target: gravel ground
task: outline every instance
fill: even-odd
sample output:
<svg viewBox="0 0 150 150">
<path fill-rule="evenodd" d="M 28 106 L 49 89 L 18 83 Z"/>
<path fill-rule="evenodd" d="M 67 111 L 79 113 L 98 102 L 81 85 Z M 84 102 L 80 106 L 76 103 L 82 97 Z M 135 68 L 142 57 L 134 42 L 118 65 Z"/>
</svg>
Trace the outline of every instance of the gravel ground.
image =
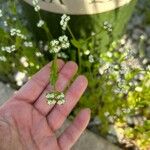
<svg viewBox="0 0 150 150">
<path fill-rule="evenodd" d="M 150 64 L 150 10 L 149 12 L 150 6 L 150 1 L 148 0 L 138 0 L 135 10 L 127 26 L 127 27 L 126 31 L 122 37 L 121 41 L 122 47 L 120 48 L 124 49 L 125 48 L 133 50 L 135 53 L 140 54 L 140 59 L 144 61 L 149 64 Z M 135 150 L 134 146 L 127 142 L 128 141 L 124 141 L 120 140 L 123 139 L 123 135 L 119 133 L 121 131 L 117 131 L 115 130 L 113 125 L 110 125 L 110 131 L 107 136 L 106 138 L 113 143 L 118 143 L 118 140 L 122 146 L 122 144 L 124 144 L 131 149 Z M 101 123 L 99 119 L 97 118 L 96 118 L 92 120 L 94 121 L 90 121 L 89 128 L 96 133 L 98 133 L 97 127 L 100 126 Z M 134 116 L 136 117 L 128 118 L 129 123 L 131 123 L 132 122 L 134 124 L 143 122 L 143 117 L 141 116 Z"/>
<path fill-rule="evenodd" d="M 126 34 L 124 36 L 127 43 L 128 44 L 134 49 L 137 50 L 139 50 L 140 46 L 139 47 L 139 42 L 142 38 L 143 40 L 142 47 L 145 51 L 145 57 L 146 55 L 149 60 L 150 58 L 150 10 L 149 12 L 150 5 L 150 1 L 148 0 L 139 0 L 136 7 L 135 11 L 129 23 L 128 24 Z"/>
</svg>

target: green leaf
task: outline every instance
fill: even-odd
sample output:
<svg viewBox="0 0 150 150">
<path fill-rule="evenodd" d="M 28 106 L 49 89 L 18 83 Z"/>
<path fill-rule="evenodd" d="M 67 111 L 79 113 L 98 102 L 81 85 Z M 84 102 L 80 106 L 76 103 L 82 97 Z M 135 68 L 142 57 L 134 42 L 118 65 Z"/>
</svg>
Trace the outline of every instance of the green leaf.
<svg viewBox="0 0 150 150">
<path fill-rule="evenodd" d="M 57 62 L 57 55 L 55 55 L 55 57 L 52 63 L 51 69 L 50 82 L 52 85 L 52 87 L 53 85 L 54 87 L 57 80 L 58 76 L 57 72 L 58 74 L 58 68 L 56 60 Z"/>
<path fill-rule="evenodd" d="M 71 43 L 77 48 L 81 47 L 81 43 L 78 41 L 74 39 L 73 40 L 72 38 Z"/>
</svg>

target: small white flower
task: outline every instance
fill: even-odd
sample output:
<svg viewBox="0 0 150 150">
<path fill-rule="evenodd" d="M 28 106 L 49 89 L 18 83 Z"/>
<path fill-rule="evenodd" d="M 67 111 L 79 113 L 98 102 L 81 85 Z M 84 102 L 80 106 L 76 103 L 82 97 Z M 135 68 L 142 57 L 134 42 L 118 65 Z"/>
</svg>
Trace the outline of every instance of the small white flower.
<svg viewBox="0 0 150 150">
<path fill-rule="evenodd" d="M 43 56 L 41 52 L 37 52 L 34 54 L 38 57 L 42 57 Z"/>
<path fill-rule="evenodd" d="M 4 26 L 7 27 L 8 25 L 7 21 L 4 21 Z"/>
<path fill-rule="evenodd" d="M 67 58 L 69 57 L 63 52 L 59 52 L 61 53 L 58 53 L 58 57 L 66 59 Z"/>
<path fill-rule="evenodd" d="M 120 88 L 116 88 L 115 90 L 114 88 L 114 93 L 117 94 L 121 93 L 122 92 Z"/>
<path fill-rule="evenodd" d="M 21 56 L 20 61 L 23 65 L 24 67 L 28 67 L 29 65 L 28 61 L 27 63 L 27 58 L 26 57 L 22 57 Z"/>
<path fill-rule="evenodd" d="M 36 7 L 35 5 L 35 10 L 37 13 L 40 9 L 40 6 L 38 5 Z"/>
<path fill-rule="evenodd" d="M 47 105 L 55 105 L 56 103 L 56 101 L 54 100 L 46 102 L 49 104 Z"/>
<path fill-rule="evenodd" d="M 15 51 L 16 50 L 16 46 L 14 45 L 12 45 L 11 48 L 12 51 Z"/>
<path fill-rule="evenodd" d="M 61 105 L 65 103 L 65 95 L 61 92 L 58 92 L 54 93 L 50 93 L 46 94 L 47 101 L 48 105 L 56 104 L 57 103 L 59 105 Z"/>
<path fill-rule="evenodd" d="M 43 20 L 39 20 L 38 24 L 37 22 L 37 27 L 39 27 L 39 28 L 43 26 L 44 25 L 44 21 Z"/>
<path fill-rule="evenodd" d="M 50 43 L 50 53 L 58 53 L 61 49 L 60 45 L 58 40 L 52 40 Z"/>
<path fill-rule="evenodd" d="M 141 40 L 145 40 L 146 39 L 145 35 L 141 35 L 140 38 Z"/>
<path fill-rule="evenodd" d="M 57 53 L 62 49 L 66 49 L 70 47 L 70 44 L 67 36 L 65 35 L 61 36 L 60 36 L 57 41 L 56 39 L 55 39 L 50 42 L 50 53 Z"/>
<path fill-rule="evenodd" d="M 148 80 L 145 85 L 146 87 L 150 88 L 150 80 Z"/>
<path fill-rule="evenodd" d="M 57 99 L 64 99 L 65 95 L 62 93 L 60 93 L 57 97 Z"/>
<path fill-rule="evenodd" d="M 5 56 L 0 56 L 0 61 L 4 62 L 8 61 L 7 60 Z"/>
<path fill-rule="evenodd" d="M 0 17 L 2 17 L 3 16 L 2 11 L 0 8 Z"/>
<path fill-rule="evenodd" d="M 106 26 L 109 24 L 108 21 L 104 21 L 103 25 Z"/>
<path fill-rule="evenodd" d="M 148 65 L 146 69 L 149 71 L 150 71 L 150 65 Z"/>
<path fill-rule="evenodd" d="M 90 54 L 90 50 L 88 50 L 84 51 L 85 56 L 86 55 L 89 55 Z"/>
<path fill-rule="evenodd" d="M 140 92 L 142 92 L 143 88 L 142 90 L 142 87 L 137 87 L 136 86 L 135 91 Z"/>
<path fill-rule="evenodd" d="M 114 123 L 114 117 L 112 116 L 108 116 L 108 120 L 110 123 Z"/>
<path fill-rule="evenodd" d="M 48 51 L 49 50 L 49 46 L 47 45 L 44 46 L 44 51 Z"/>
<path fill-rule="evenodd" d="M 56 103 L 59 105 L 61 105 L 65 103 L 65 100 L 61 100 Z"/>
<path fill-rule="evenodd" d="M 129 82 L 129 86 L 133 87 L 132 86 L 134 85 L 133 82 Z"/>
<path fill-rule="evenodd" d="M 99 68 L 99 72 L 102 76 L 106 70 L 110 67 L 110 63 L 106 63 L 106 64 Z"/>
<path fill-rule="evenodd" d="M 60 24 L 62 28 L 62 30 L 64 30 L 65 31 L 67 27 L 68 21 L 70 20 L 70 16 L 67 16 L 65 13 L 61 18 Z"/>
<path fill-rule="evenodd" d="M 93 55 L 89 55 L 89 62 L 92 63 L 94 62 L 94 58 Z"/>
<path fill-rule="evenodd" d="M 32 0 L 32 4 L 35 5 L 37 5 L 39 2 L 39 0 Z"/>
<path fill-rule="evenodd" d="M 60 35 L 59 40 L 60 44 L 62 49 L 66 49 L 70 47 L 70 44 L 67 36 L 65 35 L 61 36 Z"/>
<path fill-rule="evenodd" d="M 49 98 L 54 99 L 55 97 L 54 93 L 48 93 L 46 96 L 46 98 Z"/>
<path fill-rule="evenodd" d="M 25 41 L 24 44 L 25 47 L 33 47 L 33 43 L 31 42 L 29 42 Z"/>
<path fill-rule="evenodd" d="M 46 96 L 48 105 L 52 105 L 56 104 L 55 95 L 54 93 L 50 93 L 46 94 Z"/>
<path fill-rule="evenodd" d="M 122 112 L 119 107 L 118 109 L 117 107 L 116 114 L 116 115 L 120 116 Z"/>
<path fill-rule="evenodd" d="M 14 45 L 9 46 L 1 47 L 1 50 L 6 52 L 10 53 L 16 50 L 16 46 Z"/>
<path fill-rule="evenodd" d="M 96 35 L 96 33 L 92 31 L 91 35 L 94 36 Z"/>
<path fill-rule="evenodd" d="M 106 20 L 103 24 L 103 28 L 110 32 L 112 32 L 112 24 L 111 24 L 107 21 Z"/>
<path fill-rule="evenodd" d="M 15 76 L 15 80 L 18 86 L 22 86 L 26 77 L 26 74 L 22 72 L 17 72 Z"/>
<path fill-rule="evenodd" d="M 109 112 L 105 112 L 104 115 L 106 117 L 110 115 L 110 113 Z"/>
<path fill-rule="evenodd" d="M 148 59 L 144 58 L 144 60 L 142 62 L 143 66 L 144 65 L 148 63 Z"/>
<path fill-rule="evenodd" d="M 13 27 L 10 31 L 10 35 L 13 36 L 17 36 L 21 38 L 22 39 L 26 40 L 26 36 L 21 33 L 21 30 L 14 28 Z"/>
<path fill-rule="evenodd" d="M 39 0 L 32 0 L 32 3 L 34 7 L 34 9 L 37 13 L 40 9 L 39 2 Z"/>
<path fill-rule="evenodd" d="M 110 52 L 108 52 L 106 53 L 109 58 L 110 58 L 114 55 Z"/>
</svg>

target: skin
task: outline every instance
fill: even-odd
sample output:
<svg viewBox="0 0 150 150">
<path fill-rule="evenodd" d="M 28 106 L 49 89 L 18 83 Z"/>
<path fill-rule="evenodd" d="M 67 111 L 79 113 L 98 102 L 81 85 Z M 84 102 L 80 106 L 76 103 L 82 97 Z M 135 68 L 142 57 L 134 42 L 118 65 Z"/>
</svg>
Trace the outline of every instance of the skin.
<svg viewBox="0 0 150 150">
<path fill-rule="evenodd" d="M 52 89 L 49 83 L 49 79 L 50 69 L 51 63 L 43 68 L 37 73 L 18 91 L 2 106 L 0 108 L 0 150 L 69 150 L 74 144 L 80 136 L 85 129 L 90 119 L 90 109 L 85 109 L 81 110 L 74 120 L 70 125 L 59 137 L 56 137 L 55 133 L 61 126 L 84 92 L 87 86 L 87 79 L 83 76 L 78 76 L 68 88 L 65 94 L 66 103 L 63 105 L 47 105 L 45 95 L 48 92 L 52 90 Z M 77 65 L 73 62 L 67 62 L 66 64 L 61 60 L 57 60 L 59 71 L 59 75 L 58 79 L 56 83 L 56 91 L 63 91 L 69 85 L 70 81 L 77 72 Z"/>
</svg>

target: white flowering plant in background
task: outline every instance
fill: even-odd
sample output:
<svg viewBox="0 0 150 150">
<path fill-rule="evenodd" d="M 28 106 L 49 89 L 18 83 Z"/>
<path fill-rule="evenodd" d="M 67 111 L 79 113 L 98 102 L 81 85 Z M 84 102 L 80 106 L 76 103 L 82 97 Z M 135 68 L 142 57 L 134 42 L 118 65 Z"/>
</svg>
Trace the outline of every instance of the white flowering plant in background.
<svg viewBox="0 0 150 150">
<path fill-rule="evenodd" d="M 83 39 L 77 39 L 69 26 L 69 22 L 71 17 L 65 14 L 61 16 L 59 24 L 63 34 L 54 39 L 49 29 L 45 20 L 40 16 L 40 8 L 38 0 L 33 0 L 34 11 L 37 13 L 38 19 L 37 23 L 35 24 L 35 28 L 44 30 L 48 41 L 38 41 L 34 39 L 32 33 L 26 26 L 26 22 L 21 9 L 17 0 L 4 2 L 0 6 L 0 71 L 1 75 L 0 76 L 1 80 L 9 82 L 17 88 L 25 83 L 29 77 L 42 67 L 45 64 L 51 60 L 53 60 L 50 81 L 53 87 L 53 92 L 45 94 L 48 105 L 63 105 L 65 102 L 65 97 L 64 93 L 55 90 L 55 84 L 57 80 L 57 68 L 56 61 L 58 57 L 67 60 L 75 58 L 79 66 L 79 73 L 85 74 L 89 80 L 89 86 L 86 93 L 82 98 L 78 106 L 74 112 L 74 114 L 82 107 L 90 107 L 92 110 L 92 120 L 97 119 L 99 123 L 97 128 L 100 129 L 100 133 L 106 135 L 113 134 L 112 129 L 114 129 L 116 133 L 115 135 L 120 143 L 124 144 L 133 144 L 141 148 L 145 149 L 150 141 L 150 118 L 149 120 L 150 112 L 149 110 L 150 106 L 150 60 L 144 55 L 142 44 L 145 39 L 142 35 L 139 38 L 139 49 L 134 49 L 125 42 L 125 37 L 123 37 L 119 40 L 111 41 L 107 51 L 99 48 L 99 42 L 98 35 L 107 32 L 111 39 L 111 33 L 113 30 L 113 25 L 108 21 L 106 21 L 102 24 L 98 33 L 92 32 L 90 37 Z M 9 13 L 4 10 L 9 7 Z M 71 50 L 75 48 L 76 54 Z M 122 135 L 121 138 L 117 135 Z"/>
</svg>

